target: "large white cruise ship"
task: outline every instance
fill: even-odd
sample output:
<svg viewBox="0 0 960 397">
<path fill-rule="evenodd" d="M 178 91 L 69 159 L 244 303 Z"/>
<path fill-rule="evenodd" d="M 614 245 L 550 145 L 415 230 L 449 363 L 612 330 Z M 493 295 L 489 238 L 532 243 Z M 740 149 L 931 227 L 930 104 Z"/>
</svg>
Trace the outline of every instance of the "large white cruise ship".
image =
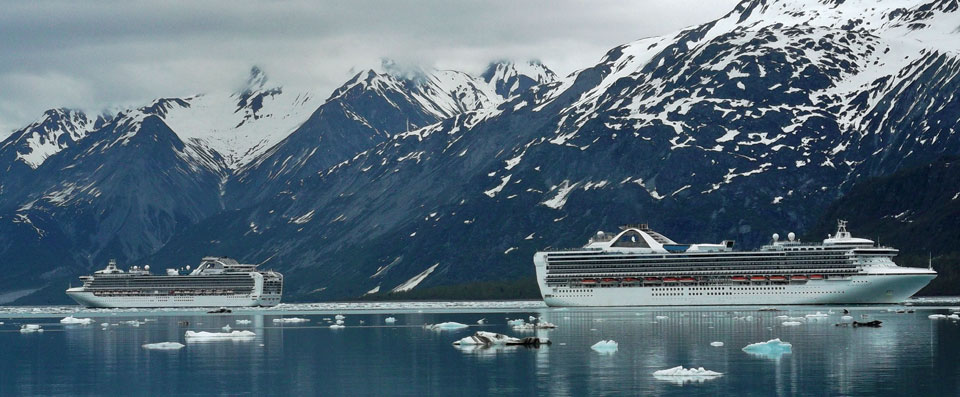
<svg viewBox="0 0 960 397">
<path fill-rule="evenodd" d="M 847 230 L 845 221 L 838 221 L 838 232 L 819 243 L 802 243 L 791 232 L 785 242 L 775 233 L 771 243 L 756 251 L 733 251 L 733 241 L 725 241 L 721 244 L 678 244 L 644 224 L 623 226 L 621 232 L 613 234 L 599 232 L 581 249 L 536 252 L 534 259 L 539 286 L 545 303 L 549 306 L 643 306 L 819 304 L 863 304 L 900 303 L 928 284 L 938 274 L 932 269 L 900 267 L 891 259 L 899 253 L 897 249 L 877 245 L 871 240 L 852 237 Z"/>
<path fill-rule="evenodd" d="M 256 265 L 242 264 L 233 259 L 220 257 L 204 257 L 200 265 L 190 273 L 181 275 L 177 269 L 167 269 L 166 275 L 154 275 L 149 272 L 149 266 L 131 267 L 127 272 L 117 268 L 115 261 L 110 261 L 105 269 L 96 271 L 93 276 L 82 276 L 83 286 L 68 288 L 66 294 L 85 307 L 112 308 L 205 307 L 273 306 L 280 303 L 283 285 L 283 275 L 274 271 L 258 271 Z"/>
</svg>

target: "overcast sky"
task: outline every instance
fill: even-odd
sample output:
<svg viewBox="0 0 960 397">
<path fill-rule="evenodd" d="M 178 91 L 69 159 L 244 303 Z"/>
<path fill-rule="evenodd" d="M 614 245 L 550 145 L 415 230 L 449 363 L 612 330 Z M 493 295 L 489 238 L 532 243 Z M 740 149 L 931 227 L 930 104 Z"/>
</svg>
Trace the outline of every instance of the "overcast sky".
<svg viewBox="0 0 960 397">
<path fill-rule="evenodd" d="M 0 1 L 0 138 L 38 118 L 43 110 L 56 107 L 78 108 L 94 112 L 121 106 L 140 105 L 155 98 L 185 96 L 203 92 L 232 91 L 242 86 L 252 65 L 260 65 L 271 79 L 289 89 L 314 91 L 325 96 L 360 69 L 379 65 L 381 58 L 392 58 L 405 65 L 456 69 L 479 74 L 492 59 L 538 59 L 562 76 L 596 63 L 609 48 L 645 37 L 665 34 L 717 18 L 733 8 L 737 0 L 544 1 L 540 2 L 439 0 L 435 1 L 185 1 L 180 3 L 151 1 Z"/>
</svg>

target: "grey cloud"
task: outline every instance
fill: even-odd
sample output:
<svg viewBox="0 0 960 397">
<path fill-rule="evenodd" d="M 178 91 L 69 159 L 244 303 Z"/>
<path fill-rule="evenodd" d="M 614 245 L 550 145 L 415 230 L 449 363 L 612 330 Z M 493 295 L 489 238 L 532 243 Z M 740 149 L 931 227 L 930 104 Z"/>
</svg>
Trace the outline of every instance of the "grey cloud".
<svg viewBox="0 0 960 397">
<path fill-rule="evenodd" d="M 61 106 L 94 110 L 142 103 L 154 98 L 234 89 L 242 84 L 251 65 L 261 65 L 271 78 L 294 90 L 309 90 L 325 96 L 348 78 L 353 69 L 376 66 L 384 56 L 406 64 L 458 69 L 478 73 L 493 59 L 538 59 L 561 75 L 593 64 L 611 47 L 643 37 L 664 34 L 719 17 L 733 7 L 735 1 L 581 1 L 368 1 L 268 1 L 139 2 L 75 1 L 4 2 L 0 8 L 0 118 L 0 137 L 38 117 L 44 109 Z"/>
</svg>

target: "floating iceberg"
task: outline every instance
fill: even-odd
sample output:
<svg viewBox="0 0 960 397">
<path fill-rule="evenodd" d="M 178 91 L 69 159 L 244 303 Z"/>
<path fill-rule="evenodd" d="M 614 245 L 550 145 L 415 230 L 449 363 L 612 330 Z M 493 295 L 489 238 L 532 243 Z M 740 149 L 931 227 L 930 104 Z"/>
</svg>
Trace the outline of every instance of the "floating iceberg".
<svg viewBox="0 0 960 397">
<path fill-rule="evenodd" d="M 525 323 L 518 325 L 513 326 L 513 329 L 519 331 L 528 331 L 540 329 L 552 329 L 556 328 L 556 325 L 552 323 L 543 321 L 536 323 Z"/>
<path fill-rule="evenodd" d="M 724 342 L 716 341 L 715 342 L 711 342 L 710 345 L 714 347 L 720 347 L 724 346 Z"/>
<path fill-rule="evenodd" d="M 185 347 L 185 345 L 177 342 L 161 342 L 158 343 L 143 344 L 142 347 L 146 349 L 157 350 L 176 350 Z"/>
<path fill-rule="evenodd" d="M 229 324 L 228 324 L 223 327 L 222 326 L 222 330 L 226 332 L 230 332 L 232 328 L 231 328 Z"/>
<path fill-rule="evenodd" d="M 660 320 L 664 320 L 669 318 L 668 316 L 662 315 L 659 315 L 655 316 L 655 319 Z"/>
<path fill-rule="evenodd" d="M 846 322 L 851 322 L 853 321 L 853 317 L 848 315 L 845 315 L 841 317 L 841 321 Z"/>
<path fill-rule="evenodd" d="M 385 323 L 390 324 L 394 323 L 397 321 L 396 318 L 392 317 L 387 317 L 384 321 Z"/>
<path fill-rule="evenodd" d="M 251 320 L 243 319 L 239 319 L 235 321 L 236 323 L 242 325 L 251 324 Z"/>
<path fill-rule="evenodd" d="M 687 377 L 703 377 L 710 378 L 722 376 L 723 374 L 718 372 L 707 370 L 702 367 L 698 368 L 684 368 L 681 366 L 656 371 L 652 374 L 655 376 L 664 376 Z"/>
<path fill-rule="evenodd" d="M 457 346 L 480 345 L 484 346 L 499 345 L 531 345 L 536 346 L 542 344 L 548 344 L 551 342 L 546 338 L 538 338 L 534 337 L 518 338 L 492 332 L 478 331 L 475 335 L 469 336 L 452 343 Z"/>
<path fill-rule="evenodd" d="M 612 354 L 618 350 L 618 343 L 612 340 L 601 340 L 590 347 L 595 351 L 605 354 Z"/>
<path fill-rule="evenodd" d="M 927 317 L 930 319 L 943 319 L 947 318 L 947 316 L 942 314 L 932 314 Z"/>
<path fill-rule="evenodd" d="M 477 321 L 477 324 L 481 325 L 485 324 L 485 320 L 487 319 L 483 318 L 482 318 Z"/>
<path fill-rule="evenodd" d="M 101 327 L 105 328 L 109 327 L 110 324 L 108 323 L 101 323 L 101 325 L 100 323 Z"/>
<path fill-rule="evenodd" d="M 286 318 L 279 318 L 271 320 L 275 323 L 298 323 L 309 322 L 310 320 L 305 318 L 293 317 L 290 317 Z"/>
<path fill-rule="evenodd" d="M 128 320 L 130 321 L 125 321 L 121 322 L 121 323 L 136 327 L 138 327 L 145 323 L 140 322 L 137 320 Z"/>
<path fill-rule="evenodd" d="M 797 326 L 802 325 L 802 323 L 798 321 L 786 321 L 781 324 L 783 326 Z"/>
<path fill-rule="evenodd" d="M 42 332 L 44 331 L 39 324 L 23 324 L 20 329 L 20 333 L 24 333 Z"/>
<path fill-rule="evenodd" d="M 817 311 L 815 314 L 808 314 L 804 316 L 807 318 L 825 318 L 829 316 L 828 314 Z"/>
<path fill-rule="evenodd" d="M 68 325 L 88 325 L 93 324 L 94 320 L 90 318 L 77 318 L 70 316 L 60 319 L 60 323 Z"/>
<path fill-rule="evenodd" d="M 234 331 L 227 333 L 210 332 L 202 331 L 197 332 L 193 331 L 185 331 L 185 338 L 187 342 L 198 341 L 208 341 L 231 340 L 252 340 L 257 335 L 250 331 Z"/>
<path fill-rule="evenodd" d="M 345 316 L 341 315 L 342 314 L 337 314 L 334 318 L 337 320 L 341 320 L 345 319 Z"/>
<path fill-rule="evenodd" d="M 507 323 L 509 325 L 513 326 L 525 324 L 527 322 L 523 319 L 516 319 L 512 320 L 508 320 Z"/>
<path fill-rule="evenodd" d="M 953 320 L 960 320 L 960 315 L 956 314 L 952 314 L 946 317 Z"/>
<path fill-rule="evenodd" d="M 334 329 L 340 329 L 345 328 L 345 326 L 341 324 L 333 324 L 329 326 L 329 328 Z"/>
<path fill-rule="evenodd" d="M 465 328 L 469 326 L 464 324 L 455 322 L 445 322 L 443 323 L 428 325 L 424 327 L 426 328 L 434 330 L 455 330 Z"/>
<path fill-rule="evenodd" d="M 534 322 L 532 321 L 537 321 L 538 319 L 537 317 L 533 316 L 529 316 L 529 321 Z"/>
<path fill-rule="evenodd" d="M 745 352 L 758 356 L 775 359 L 779 358 L 784 354 L 792 353 L 792 345 L 786 342 L 782 342 L 779 338 L 773 339 L 766 342 L 761 342 L 748 345 L 741 349 Z"/>
</svg>

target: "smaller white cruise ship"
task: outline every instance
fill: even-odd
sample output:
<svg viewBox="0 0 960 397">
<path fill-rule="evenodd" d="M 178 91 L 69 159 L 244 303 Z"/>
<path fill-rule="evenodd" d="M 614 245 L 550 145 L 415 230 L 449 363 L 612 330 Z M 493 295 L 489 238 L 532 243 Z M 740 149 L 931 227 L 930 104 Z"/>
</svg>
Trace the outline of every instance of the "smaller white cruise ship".
<svg viewBox="0 0 960 397">
<path fill-rule="evenodd" d="M 927 285 L 938 274 L 931 268 L 900 267 L 892 260 L 898 253 L 897 249 L 877 245 L 871 240 L 853 237 L 847 230 L 845 221 L 838 221 L 838 232 L 819 243 L 800 243 L 791 232 L 785 242 L 774 233 L 771 243 L 755 251 L 734 251 L 732 241 L 715 244 L 679 244 L 643 224 L 622 226 L 619 233 L 598 232 L 583 248 L 537 252 L 534 261 L 539 287 L 545 303 L 549 306 L 646 306 L 711 305 L 838 304 L 884 304 L 901 303 Z"/>
<path fill-rule="evenodd" d="M 241 264 L 234 259 L 221 257 L 203 257 L 201 264 L 187 274 L 181 274 L 177 269 L 167 269 L 166 275 L 152 275 L 148 266 L 139 267 L 135 266 L 126 271 L 117 268 L 115 261 L 111 260 L 105 269 L 96 271 L 92 276 L 80 276 L 83 286 L 67 288 L 66 294 L 85 307 L 110 308 L 211 307 L 275 306 L 280 302 L 283 286 L 283 275 L 277 272 L 256 270 L 257 265 Z"/>
</svg>

